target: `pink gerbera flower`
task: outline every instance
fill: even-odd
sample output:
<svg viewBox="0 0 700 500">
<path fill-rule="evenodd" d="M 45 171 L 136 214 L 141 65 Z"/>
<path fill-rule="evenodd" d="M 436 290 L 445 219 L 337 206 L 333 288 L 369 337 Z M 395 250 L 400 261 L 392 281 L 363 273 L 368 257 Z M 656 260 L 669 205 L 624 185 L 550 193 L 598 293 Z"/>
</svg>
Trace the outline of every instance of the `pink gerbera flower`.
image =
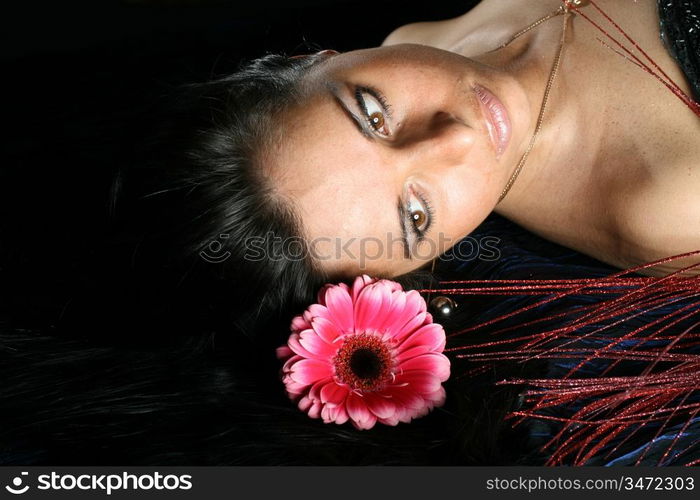
<svg viewBox="0 0 700 500">
<path fill-rule="evenodd" d="M 277 357 L 285 361 L 281 376 L 291 400 L 298 400 L 298 407 L 314 418 L 322 418 L 324 422 L 342 424 L 349 420 L 357 429 L 370 429 L 378 422 L 389 425 L 396 425 L 427 414 L 431 409 L 444 403 L 446 394 L 442 384 L 450 375 L 450 362 L 443 352 L 446 340 L 443 328 L 432 321 L 424 300 L 417 291 L 404 291 L 398 283 L 384 279 L 378 280 L 364 275 L 357 278 L 351 288 L 345 284 L 325 285 L 318 293 L 318 304 L 313 304 L 301 315 L 292 320 L 290 337 L 287 344 L 277 348 Z"/>
</svg>

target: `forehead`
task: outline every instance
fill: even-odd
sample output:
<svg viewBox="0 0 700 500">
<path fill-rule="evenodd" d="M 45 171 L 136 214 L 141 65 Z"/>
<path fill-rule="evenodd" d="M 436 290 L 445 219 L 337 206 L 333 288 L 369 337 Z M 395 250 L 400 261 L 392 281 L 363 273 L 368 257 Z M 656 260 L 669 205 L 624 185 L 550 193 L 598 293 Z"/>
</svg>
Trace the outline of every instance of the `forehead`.
<svg viewBox="0 0 700 500">
<path fill-rule="evenodd" d="M 399 262 L 404 260 L 401 230 L 397 213 L 397 205 L 400 192 L 394 172 L 376 144 L 364 137 L 325 85 L 320 85 L 317 90 L 292 109 L 284 118 L 284 134 L 276 146 L 269 165 L 270 178 L 277 192 L 291 202 L 302 223 L 306 239 L 312 244 L 326 270 L 355 275 L 363 253 L 365 270 L 386 274 Z M 368 260 L 367 254 L 374 257 Z"/>
</svg>

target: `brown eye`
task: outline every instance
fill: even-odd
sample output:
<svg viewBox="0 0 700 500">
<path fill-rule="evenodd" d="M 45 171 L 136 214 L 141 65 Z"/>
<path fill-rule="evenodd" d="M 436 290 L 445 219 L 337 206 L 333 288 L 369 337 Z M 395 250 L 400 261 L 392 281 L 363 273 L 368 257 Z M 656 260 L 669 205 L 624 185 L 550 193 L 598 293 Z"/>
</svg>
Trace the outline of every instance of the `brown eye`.
<svg viewBox="0 0 700 500">
<path fill-rule="evenodd" d="M 362 88 L 358 88 L 356 92 L 356 98 L 359 106 L 372 130 L 382 137 L 389 137 L 390 131 L 388 128 L 387 119 L 390 115 L 386 108 L 386 104 L 371 92 Z"/>
<path fill-rule="evenodd" d="M 410 215 L 414 225 L 415 226 L 419 229 L 424 225 L 427 219 L 426 213 L 421 210 L 413 210 Z"/>
<path fill-rule="evenodd" d="M 425 233 L 431 224 L 431 213 L 429 205 L 414 192 L 412 187 L 409 187 L 409 192 L 407 208 L 408 217 L 409 217 L 415 231 L 419 235 Z"/>
<path fill-rule="evenodd" d="M 380 112 L 376 111 L 369 116 L 369 120 L 372 126 L 375 130 L 380 131 L 384 126 L 384 115 Z"/>
</svg>

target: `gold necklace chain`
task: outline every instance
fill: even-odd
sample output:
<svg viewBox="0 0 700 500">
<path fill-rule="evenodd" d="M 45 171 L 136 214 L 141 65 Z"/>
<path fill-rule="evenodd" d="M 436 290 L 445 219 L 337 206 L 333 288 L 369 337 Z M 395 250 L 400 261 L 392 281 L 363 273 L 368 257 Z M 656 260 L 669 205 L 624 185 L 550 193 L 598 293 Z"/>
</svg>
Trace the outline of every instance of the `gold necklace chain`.
<svg viewBox="0 0 700 500">
<path fill-rule="evenodd" d="M 508 193 L 523 167 L 529 154 L 533 148 L 541 128 L 549 97 L 552 87 L 557 75 L 565 43 L 568 20 L 571 13 L 567 4 L 561 6 L 555 11 L 537 20 L 515 34 L 510 39 L 495 50 L 503 48 L 507 46 L 519 37 L 548 20 L 563 14 L 564 18 L 561 35 L 558 48 L 550 73 L 544 93 L 541 107 L 534 132 L 526 150 L 520 159 L 513 173 L 506 184 L 498 200 L 499 203 Z M 587 2 L 579 0 L 570 3 L 577 6 L 583 6 Z"/>
</svg>

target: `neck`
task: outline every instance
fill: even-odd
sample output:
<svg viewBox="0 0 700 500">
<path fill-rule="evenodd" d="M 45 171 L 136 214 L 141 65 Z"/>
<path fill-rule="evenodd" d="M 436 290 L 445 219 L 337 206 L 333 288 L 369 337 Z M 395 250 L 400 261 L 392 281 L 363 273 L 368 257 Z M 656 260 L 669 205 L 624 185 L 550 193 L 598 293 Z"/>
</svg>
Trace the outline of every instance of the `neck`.
<svg viewBox="0 0 700 500">
<path fill-rule="evenodd" d="M 594 140 L 580 141 L 584 131 L 582 125 L 590 121 L 590 117 L 585 117 L 573 84 L 577 81 L 567 74 L 566 58 L 572 55 L 574 38 L 568 35 L 562 55 L 562 64 L 554 81 L 548 99 L 542 125 L 535 141 L 517 177 L 504 198 L 495 205 L 494 211 L 519 223 L 525 222 L 533 209 L 544 209 L 557 201 L 566 202 L 565 195 L 567 189 L 561 184 L 573 181 L 562 169 L 570 168 L 577 159 L 594 158 L 598 153 L 599 142 Z M 564 17 L 560 15 L 549 20 L 520 37 L 504 48 L 472 58 L 498 68 L 508 73 L 519 83 L 530 100 L 530 126 L 517 147 L 517 153 L 502 163 L 502 169 L 498 172 L 501 187 L 495 201 L 512 176 L 521 157 L 527 150 L 535 130 L 546 86 L 559 45 Z M 575 164 L 579 174 L 593 164 L 589 162 L 584 164 Z M 569 29 L 573 20 L 569 19 Z M 558 195 L 564 199 L 557 200 Z"/>
</svg>

